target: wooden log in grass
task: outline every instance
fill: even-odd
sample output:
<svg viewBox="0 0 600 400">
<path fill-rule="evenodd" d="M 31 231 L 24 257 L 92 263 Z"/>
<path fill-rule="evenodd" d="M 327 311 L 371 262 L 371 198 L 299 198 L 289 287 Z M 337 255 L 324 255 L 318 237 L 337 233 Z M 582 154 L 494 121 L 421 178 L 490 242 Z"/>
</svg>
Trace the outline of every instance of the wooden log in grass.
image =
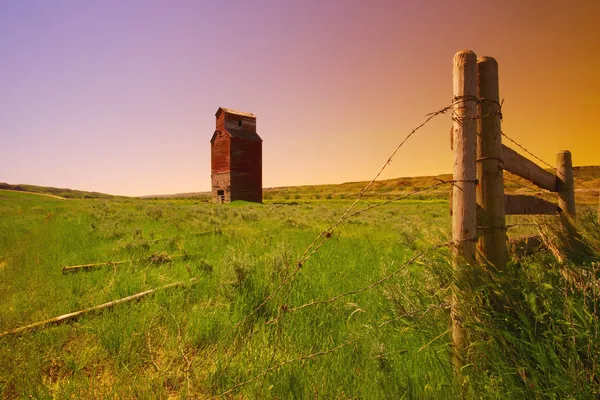
<svg viewBox="0 0 600 400">
<path fill-rule="evenodd" d="M 73 266 L 64 266 L 62 269 L 62 273 L 65 274 L 71 273 L 84 272 L 101 268 L 114 266 L 126 263 L 131 263 L 133 260 L 124 260 L 120 261 L 111 261 L 98 263 L 77 265 Z M 153 259 L 154 255 L 150 257 L 147 261 L 162 264 L 160 263 L 165 263 L 177 258 L 190 258 L 194 256 L 201 254 L 199 253 L 192 254 L 186 254 L 171 256 L 165 255 L 161 262 L 155 261 Z M 160 256 L 164 253 L 156 253 L 156 254 Z"/>
<path fill-rule="evenodd" d="M 194 284 L 198 281 L 194 278 L 187 282 L 178 282 L 169 284 L 158 288 L 152 289 L 106 303 L 82 310 L 73 312 L 34 323 L 16 328 L 12 330 L 0 333 L 0 338 L 11 335 L 17 335 L 40 328 L 75 320 L 84 315 L 89 313 L 111 308 L 119 304 L 136 300 L 162 290 L 185 286 L 187 283 Z"/>
<path fill-rule="evenodd" d="M 111 261 L 70 266 L 64 266 L 62 269 L 62 273 L 64 274 L 81 272 L 107 267 L 115 266 L 121 264 L 127 263 L 131 263 L 131 260 L 124 260 L 120 261 Z M 212 234 L 221 234 L 220 230 L 211 230 L 191 234 L 191 236 L 202 236 Z M 174 237 L 164 238 L 158 239 L 148 243 L 153 243 L 161 241 L 171 240 L 181 238 L 178 236 L 172 236 Z M 192 255 L 183 255 L 179 256 L 174 256 L 170 258 L 173 258 L 190 256 Z"/>
<path fill-rule="evenodd" d="M 126 263 L 130 263 L 132 261 L 119 261 L 113 262 L 110 261 L 106 262 L 89 264 L 85 264 L 72 266 L 66 266 L 61 269 L 63 274 L 79 272 L 91 270 L 100 268 L 108 266 L 113 266 Z"/>
</svg>

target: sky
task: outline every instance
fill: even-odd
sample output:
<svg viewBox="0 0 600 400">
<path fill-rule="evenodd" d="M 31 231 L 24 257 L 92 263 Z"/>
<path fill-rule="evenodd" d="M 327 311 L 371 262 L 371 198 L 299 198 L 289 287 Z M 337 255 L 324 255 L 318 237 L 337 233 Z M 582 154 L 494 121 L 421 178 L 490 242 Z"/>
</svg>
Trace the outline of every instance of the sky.
<svg viewBox="0 0 600 400">
<path fill-rule="evenodd" d="M 210 139 L 215 129 L 215 111 L 222 106 L 256 114 L 258 134 L 263 138 L 263 186 L 269 187 L 371 180 L 401 140 L 431 112 L 448 105 L 452 99 L 452 56 L 461 49 L 472 49 L 479 56 L 493 56 L 499 63 L 500 97 L 504 99 L 502 131 L 554 166 L 557 151 L 567 149 L 572 152 L 574 165 L 600 165 L 600 0 L 463 1 L 307 0 L 210 1 L 206 0 L 1 0 L 0 9 L 0 182 L 60 187 L 131 196 L 204 191 L 210 190 Z M 438 116 L 403 146 L 381 178 L 440 174 L 452 172 L 452 153 L 449 146 L 450 115 Z"/>
</svg>

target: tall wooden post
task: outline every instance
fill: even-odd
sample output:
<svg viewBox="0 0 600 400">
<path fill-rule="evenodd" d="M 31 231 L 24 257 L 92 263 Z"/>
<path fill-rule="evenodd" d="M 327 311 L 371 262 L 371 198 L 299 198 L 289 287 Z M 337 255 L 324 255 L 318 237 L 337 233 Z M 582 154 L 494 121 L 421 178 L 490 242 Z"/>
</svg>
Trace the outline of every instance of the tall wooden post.
<svg viewBox="0 0 600 400">
<path fill-rule="evenodd" d="M 453 150 L 454 154 L 453 177 L 454 182 L 453 189 L 452 237 L 455 260 L 454 265 L 456 272 L 458 284 L 467 283 L 469 278 L 466 264 L 474 265 L 475 257 L 476 222 L 476 124 L 477 104 L 476 100 L 477 90 L 477 58 L 474 52 L 467 50 L 457 52 L 453 59 L 453 93 L 454 99 Z M 460 368 L 464 360 L 463 355 L 467 344 L 465 332 L 462 325 L 462 319 L 458 307 L 456 293 L 453 293 L 451 313 L 452 325 L 452 339 L 454 347 L 454 359 L 455 367 Z"/>
<path fill-rule="evenodd" d="M 503 270 L 506 265 L 507 255 L 503 173 L 503 159 L 499 94 L 498 71 L 498 65 L 495 59 L 491 57 L 482 57 L 477 60 L 478 73 L 477 77 L 478 89 L 478 96 L 480 100 L 478 125 L 477 148 L 477 177 L 479 184 L 476 191 L 477 203 L 481 208 L 481 213 L 476 217 L 481 232 L 477 247 L 482 256 L 499 270 Z"/>
<path fill-rule="evenodd" d="M 576 218 L 574 190 L 574 179 L 573 174 L 572 159 L 570 151 L 566 150 L 558 153 L 556 159 L 557 163 L 556 172 L 557 177 L 558 205 L 564 215 L 574 219 Z"/>
</svg>

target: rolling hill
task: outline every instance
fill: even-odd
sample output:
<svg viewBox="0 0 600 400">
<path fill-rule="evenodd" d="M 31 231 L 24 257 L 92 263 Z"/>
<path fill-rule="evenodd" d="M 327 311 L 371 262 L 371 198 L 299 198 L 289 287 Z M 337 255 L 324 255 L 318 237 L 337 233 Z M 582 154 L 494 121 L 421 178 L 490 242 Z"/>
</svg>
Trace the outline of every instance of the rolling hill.
<svg viewBox="0 0 600 400">
<path fill-rule="evenodd" d="M 273 200 L 307 200 L 330 199 L 349 199 L 357 196 L 369 182 L 357 181 L 338 184 L 308 185 L 263 188 L 263 196 L 266 201 Z M 389 199 L 416 191 L 424 189 L 442 180 L 446 181 L 452 178 L 450 173 L 433 176 L 405 177 L 376 181 L 364 196 L 367 199 Z M 592 203 L 598 203 L 598 190 L 600 190 L 600 166 L 581 166 L 573 168 L 576 182 L 576 197 L 579 202 Z M 15 185 L 0 182 L 0 189 L 43 193 L 73 199 L 108 199 L 118 197 L 109 194 L 60 188 L 36 186 L 23 184 Z M 505 171 L 505 193 L 532 194 L 544 197 L 553 197 L 551 193 L 545 193 L 526 180 Z M 143 199 L 196 199 L 204 201 L 210 201 L 210 192 L 191 192 L 185 193 L 139 196 Z M 435 189 L 416 194 L 417 199 L 448 199 L 449 186 L 443 186 Z"/>
<path fill-rule="evenodd" d="M 114 198 L 115 196 L 107 194 L 96 192 L 83 191 L 63 188 L 48 187 L 24 184 L 11 184 L 0 182 L 0 189 L 26 192 L 50 195 L 70 199 L 107 199 Z"/>
</svg>

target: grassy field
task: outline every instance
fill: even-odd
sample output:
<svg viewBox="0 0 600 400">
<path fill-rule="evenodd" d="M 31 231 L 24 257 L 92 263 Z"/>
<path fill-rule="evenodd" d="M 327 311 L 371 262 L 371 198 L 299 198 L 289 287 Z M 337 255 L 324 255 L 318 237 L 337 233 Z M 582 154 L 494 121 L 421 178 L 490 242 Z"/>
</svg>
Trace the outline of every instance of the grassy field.
<svg viewBox="0 0 600 400">
<path fill-rule="evenodd" d="M 13 185 L 1 182 L 0 183 L 0 190 L 10 190 L 52 195 L 63 198 L 94 199 L 108 199 L 116 197 L 111 195 L 97 192 L 93 192 L 51 187 L 22 184 Z"/>
<path fill-rule="evenodd" d="M 159 291 L 143 299 L 84 316 L 72 322 L 0 338 L 0 395 L 6 398 L 212 398 L 235 388 L 223 398 L 456 398 L 461 392 L 450 363 L 448 288 L 453 279 L 446 248 L 428 251 L 433 245 L 449 241 L 450 221 L 446 200 L 403 201 L 379 207 L 345 223 L 300 269 L 295 278 L 254 314 L 255 308 L 297 268 L 295 262 L 317 235 L 340 217 L 351 201 L 344 199 L 217 206 L 196 200 L 78 199 L 68 201 L 0 190 L 0 332 L 172 283 L 185 282 L 183 287 Z M 464 322 L 474 330 L 470 356 L 473 361 L 464 369 L 468 397 L 511 398 L 593 398 L 600 394 L 598 372 L 598 268 L 595 243 L 600 242 L 595 213 L 582 211 L 583 230 L 591 251 L 575 262 L 559 263 L 549 252 L 526 259 L 512 259 L 511 272 L 499 280 L 493 277 L 478 286 L 469 306 L 478 308 Z M 61 267 L 109 261 L 127 261 L 84 272 L 62 275 Z M 392 277 L 380 285 L 324 303 L 293 310 L 296 306 L 360 290 L 396 271 Z M 504 309 L 498 310 L 493 300 L 503 298 Z M 425 254 L 408 266 L 407 261 L 424 250 Z"/>
</svg>

